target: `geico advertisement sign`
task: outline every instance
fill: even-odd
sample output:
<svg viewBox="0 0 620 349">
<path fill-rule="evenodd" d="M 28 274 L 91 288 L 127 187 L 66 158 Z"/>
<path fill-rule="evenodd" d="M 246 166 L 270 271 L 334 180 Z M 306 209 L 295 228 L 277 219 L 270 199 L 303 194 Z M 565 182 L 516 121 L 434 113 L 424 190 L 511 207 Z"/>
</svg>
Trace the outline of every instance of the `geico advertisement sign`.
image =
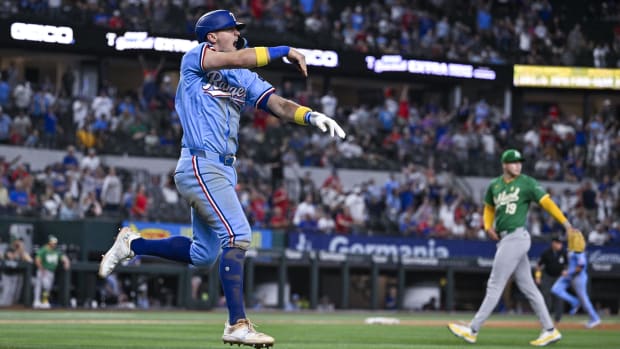
<svg viewBox="0 0 620 349">
<path fill-rule="evenodd" d="M 338 67 L 339 63 L 339 59 L 338 54 L 334 51 L 313 49 L 309 49 L 295 48 L 305 56 L 306 64 L 309 66 L 320 66 L 324 67 L 333 68 Z M 282 59 L 286 62 L 290 64 L 291 63 L 286 57 Z"/>
<path fill-rule="evenodd" d="M 66 44 L 74 44 L 74 34 L 72 28 L 64 26 L 57 26 L 33 24 L 18 22 L 16 22 L 11 25 L 10 32 L 11 38 L 15 40 L 21 40 L 51 43 Z"/>
</svg>

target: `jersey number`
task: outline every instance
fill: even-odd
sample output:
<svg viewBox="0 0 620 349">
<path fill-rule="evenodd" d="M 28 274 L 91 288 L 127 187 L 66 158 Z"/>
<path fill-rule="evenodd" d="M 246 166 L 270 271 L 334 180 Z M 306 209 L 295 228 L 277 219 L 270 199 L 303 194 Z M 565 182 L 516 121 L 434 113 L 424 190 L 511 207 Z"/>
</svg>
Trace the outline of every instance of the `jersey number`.
<svg viewBox="0 0 620 349">
<path fill-rule="evenodd" d="M 516 211 L 517 207 L 517 204 L 515 203 L 508 203 L 506 206 L 506 208 L 505 213 L 510 215 L 514 215 Z"/>
</svg>

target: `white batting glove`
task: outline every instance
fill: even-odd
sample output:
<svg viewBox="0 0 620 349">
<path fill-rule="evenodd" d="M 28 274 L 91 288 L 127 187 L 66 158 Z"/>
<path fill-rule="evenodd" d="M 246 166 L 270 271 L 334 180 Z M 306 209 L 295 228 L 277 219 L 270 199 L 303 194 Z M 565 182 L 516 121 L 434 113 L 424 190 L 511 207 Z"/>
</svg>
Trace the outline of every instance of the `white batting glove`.
<svg viewBox="0 0 620 349">
<path fill-rule="evenodd" d="M 318 128 L 323 132 L 326 132 L 329 128 L 330 136 L 333 137 L 336 133 L 339 138 L 344 139 L 346 136 L 346 134 L 342 128 L 338 124 L 336 121 L 320 112 L 314 111 L 310 112 L 309 123 L 314 126 Z"/>
</svg>

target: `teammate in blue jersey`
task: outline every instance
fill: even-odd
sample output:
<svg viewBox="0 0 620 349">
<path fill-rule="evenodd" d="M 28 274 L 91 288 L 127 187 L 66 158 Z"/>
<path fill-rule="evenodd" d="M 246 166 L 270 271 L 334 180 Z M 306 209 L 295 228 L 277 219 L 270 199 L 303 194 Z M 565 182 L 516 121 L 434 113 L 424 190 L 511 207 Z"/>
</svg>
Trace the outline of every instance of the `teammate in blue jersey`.
<svg viewBox="0 0 620 349">
<path fill-rule="evenodd" d="M 592 328 L 598 326 L 601 322 L 600 318 L 590 300 L 587 290 L 588 275 L 587 274 L 587 258 L 583 248 L 579 247 L 572 249 L 569 245 L 568 261 L 568 265 L 567 269 L 559 279 L 555 283 L 552 288 L 553 293 L 567 302 L 571 305 L 570 315 L 576 314 L 581 305 L 591 318 L 586 324 L 586 328 Z M 568 288 L 572 285 L 578 297 L 576 297 L 569 293 Z"/>
<path fill-rule="evenodd" d="M 200 44 L 189 51 L 182 58 L 175 106 L 183 128 L 182 149 L 175 173 L 175 182 L 178 190 L 191 205 L 193 240 L 180 236 L 157 240 L 142 239 L 137 233 L 126 227 L 121 230 L 114 244 L 104 256 L 100 265 L 99 276 L 106 277 L 119 262 L 135 255 L 152 255 L 199 266 L 210 266 L 221 252 L 219 271 L 229 313 L 222 338 L 225 343 L 264 347 L 273 346 L 273 337 L 256 331 L 246 316 L 243 299 L 243 269 L 245 253 L 251 242 L 251 230 L 235 191 L 237 176 L 234 165 L 238 144 L 239 119 L 244 106 L 250 106 L 265 110 L 279 118 L 302 125 L 312 125 L 333 136 L 345 138 L 345 132 L 333 119 L 275 94 L 273 86 L 248 68 L 264 66 L 272 61 L 285 57 L 307 77 L 307 69 L 304 56 L 296 50 L 287 46 L 246 48 L 237 49 L 245 43 L 239 32 L 245 25 L 237 21 L 231 11 L 217 10 L 203 15 L 196 23 L 195 31 Z"/>
</svg>

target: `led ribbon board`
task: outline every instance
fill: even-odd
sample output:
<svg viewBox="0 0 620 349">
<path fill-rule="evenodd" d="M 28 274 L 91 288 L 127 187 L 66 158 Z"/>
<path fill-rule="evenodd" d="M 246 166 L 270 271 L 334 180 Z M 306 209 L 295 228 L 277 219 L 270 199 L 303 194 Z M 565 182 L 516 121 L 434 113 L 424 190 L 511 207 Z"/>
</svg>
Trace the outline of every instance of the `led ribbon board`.
<svg viewBox="0 0 620 349">
<path fill-rule="evenodd" d="M 565 88 L 572 89 L 620 89 L 620 69 L 613 69 L 578 67 L 547 66 L 514 65 L 513 85 L 517 87 Z"/>
</svg>

